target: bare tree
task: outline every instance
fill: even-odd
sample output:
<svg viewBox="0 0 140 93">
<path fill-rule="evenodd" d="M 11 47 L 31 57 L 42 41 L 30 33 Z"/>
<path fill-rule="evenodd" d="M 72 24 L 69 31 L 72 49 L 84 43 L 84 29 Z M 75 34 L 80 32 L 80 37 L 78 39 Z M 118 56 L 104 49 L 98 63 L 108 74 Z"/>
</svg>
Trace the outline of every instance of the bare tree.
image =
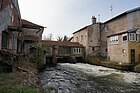
<svg viewBox="0 0 140 93">
<path fill-rule="evenodd" d="M 58 37 L 57 35 L 57 41 L 62 41 L 63 39 L 63 37 L 59 35 Z"/>
<path fill-rule="evenodd" d="M 50 35 L 49 33 L 47 37 L 46 34 L 44 37 L 43 35 L 43 40 L 50 40 L 50 42 L 53 38 L 53 34 L 51 32 Z"/>
<path fill-rule="evenodd" d="M 45 34 L 43 37 L 43 40 L 47 40 L 47 36 Z"/>
<path fill-rule="evenodd" d="M 53 34 L 51 32 L 48 36 L 48 40 L 50 40 L 50 42 L 53 38 Z"/>
<path fill-rule="evenodd" d="M 64 34 L 63 41 L 68 41 L 70 39 L 65 35 Z"/>
</svg>

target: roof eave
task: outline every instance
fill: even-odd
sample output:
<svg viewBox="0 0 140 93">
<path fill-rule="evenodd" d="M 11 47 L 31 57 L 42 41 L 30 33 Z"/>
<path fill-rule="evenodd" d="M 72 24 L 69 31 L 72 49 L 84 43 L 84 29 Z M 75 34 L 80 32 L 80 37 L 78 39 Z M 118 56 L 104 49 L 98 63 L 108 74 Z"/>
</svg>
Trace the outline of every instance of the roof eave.
<svg viewBox="0 0 140 93">
<path fill-rule="evenodd" d="M 73 33 L 74 34 L 83 30 L 88 28 L 90 25 L 88 25 L 78 30 Z"/>
<path fill-rule="evenodd" d="M 104 22 L 107 23 L 119 17 L 127 14 L 130 13 L 140 10 L 140 7 L 136 8 L 135 8 L 122 13 L 118 15 L 117 16 L 110 19 Z"/>
</svg>

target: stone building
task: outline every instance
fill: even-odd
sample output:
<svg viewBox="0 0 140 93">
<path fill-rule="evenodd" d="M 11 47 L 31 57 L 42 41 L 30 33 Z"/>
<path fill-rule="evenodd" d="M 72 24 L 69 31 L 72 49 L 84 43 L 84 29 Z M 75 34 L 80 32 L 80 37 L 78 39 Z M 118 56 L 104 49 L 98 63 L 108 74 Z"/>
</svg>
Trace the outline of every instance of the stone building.
<svg viewBox="0 0 140 93">
<path fill-rule="evenodd" d="M 93 55 L 100 56 L 98 55 L 106 56 L 106 51 L 101 51 L 101 48 L 107 47 L 106 46 L 106 45 L 103 44 L 105 44 L 107 43 L 103 43 L 102 44 L 105 46 L 103 47 L 101 47 L 101 35 L 104 25 L 103 23 L 97 22 L 96 23 L 96 19 L 93 15 L 92 20 L 92 24 L 84 27 L 77 31 L 73 33 L 73 42 L 78 42 L 84 46 L 85 48 L 86 55 Z M 104 53 L 101 53 L 102 52 Z"/>
<path fill-rule="evenodd" d="M 19 45 L 18 52 L 21 53 L 21 52 L 27 54 L 25 55 L 29 54 L 30 50 L 30 47 L 36 44 L 39 44 L 40 43 L 42 39 L 42 35 L 44 30 L 44 27 L 31 22 L 26 20 L 22 19 L 22 29 L 20 30 L 22 30 L 20 34 L 19 35 Z"/>
<path fill-rule="evenodd" d="M 120 63 L 121 65 L 121 62 L 125 63 L 129 63 L 140 62 L 140 39 L 139 35 L 140 25 L 140 8 L 135 8 L 135 9 L 128 11 L 125 12 L 105 22 L 105 31 L 107 34 L 107 41 L 108 53 L 108 57 L 111 61 L 115 61 Z"/>
<path fill-rule="evenodd" d="M 59 41 L 50 41 L 42 40 L 43 45 L 44 44 L 47 44 L 48 46 L 47 50 L 46 51 L 46 63 L 50 63 L 48 64 L 59 62 L 79 62 L 83 61 L 85 53 L 83 45 L 77 42 L 73 42 Z M 55 62 L 54 60 L 55 58 Z"/>
<path fill-rule="evenodd" d="M 21 17 L 19 8 L 18 4 L 18 0 L 0 0 L 0 50 L 3 51 L 11 53 L 16 54 L 17 50 L 17 42 L 18 32 L 20 31 L 21 23 Z"/>
</svg>

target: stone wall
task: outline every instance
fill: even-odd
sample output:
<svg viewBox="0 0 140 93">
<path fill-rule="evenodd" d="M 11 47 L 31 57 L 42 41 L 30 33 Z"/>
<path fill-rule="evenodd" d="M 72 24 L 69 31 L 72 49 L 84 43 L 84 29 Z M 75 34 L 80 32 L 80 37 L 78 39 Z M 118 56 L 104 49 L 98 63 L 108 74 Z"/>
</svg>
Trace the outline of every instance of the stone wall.
<svg viewBox="0 0 140 93">
<path fill-rule="evenodd" d="M 106 23 L 106 26 L 105 31 L 107 32 L 107 36 L 109 36 L 111 37 L 109 37 L 107 39 L 108 52 L 108 56 L 111 61 L 122 62 L 128 63 L 128 43 L 127 41 L 125 42 L 122 41 L 122 34 L 118 34 L 121 33 L 126 32 L 127 30 L 127 16 L 125 15 L 123 15 L 119 17 Z M 110 36 L 110 35 L 118 36 L 118 43 L 112 43 L 110 42 L 110 38 L 114 36 Z M 125 50 L 125 53 L 122 51 Z"/>
</svg>

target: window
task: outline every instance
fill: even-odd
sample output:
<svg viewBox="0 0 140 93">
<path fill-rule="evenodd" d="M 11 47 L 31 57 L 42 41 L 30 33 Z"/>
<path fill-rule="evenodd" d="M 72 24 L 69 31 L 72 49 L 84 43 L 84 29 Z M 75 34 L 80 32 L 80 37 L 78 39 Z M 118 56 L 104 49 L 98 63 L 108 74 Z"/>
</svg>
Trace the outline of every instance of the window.
<svg viewBox="0 0 140 93">
<path fill-rule="evenodd" d="M 83 42 L 83 35 L 81 35 L 81 42 Z"/>
<path fill-rule="evenodd" d="M 136 41 L 137 37 L 135 33 L 129 33 L 129 41 Z"/>
<path fill-rule="evenodd" d="M 81 48 L 74 48 L 73 51 L 74 54 L 81 54 L 82 51 Z"/>
<path fill-rule="evenodd" d="M 73 53 L 75 53 L 76 52 L 74 47 L 73 49 Z"/>
<path fill-rule="evenodd" d="M 2 0 L 0 0 L 0 11 L 2 7 Z"/>
<path fill-rule="evenodd" d="M 71 48 L 69 47 L 65 47 L 59 46 L 58 51 L 59 54 L 70 54 L 71 52 Z"/>
<path fill-rule="evenodd" d="M 79 49 L 77 47 L 76 52 L 79 53 Z"/>
<path fill-rule="evenodd" d="M 14 20 L 14 15 L 12 15 L 12 23 Z"/>
<path fill-rule="evenodd" d="M 8 37 L 6 32 L 4 31 L 2 31 L 2 48 L 5 49 L 7 48 L 7 37 Z"/>
<path fill-rule="evenodd" d="M 108 49 L 106 47 L 105 52 L 108 52 Z"/>
<path fill-rule="evenodd" d="M 114 36 L 110 37 L 110 43 L 113 44 L 118 44 L 119 38 L 118 40 L 118 36 Z"/>
<path fill-rule="evenodd" d="M 127 33 L 123 34 L 122 35 L 122 41 L 127 41 Z"/>
<path fill-rule="evenodd" d="M 92 47 L 92 51 L 95 51 L 95 47 Z"/>
<path fill-rule="evenodd" d="M 77 37 L 76 36 L 76 41 L 79 42 L 79 38 Z"/>
<path fill-rule="evenodd" d="M 78 53 L 81 53 L 81 49 L 79 47 L 78 51 L 79 49 Z"/>
<path fill-rule="evenodd" d="M 11 38 L 12 49 L 16 49 L 16 37 L 14 33 L 13 35 L 12 33 Z"/>
</svg>

